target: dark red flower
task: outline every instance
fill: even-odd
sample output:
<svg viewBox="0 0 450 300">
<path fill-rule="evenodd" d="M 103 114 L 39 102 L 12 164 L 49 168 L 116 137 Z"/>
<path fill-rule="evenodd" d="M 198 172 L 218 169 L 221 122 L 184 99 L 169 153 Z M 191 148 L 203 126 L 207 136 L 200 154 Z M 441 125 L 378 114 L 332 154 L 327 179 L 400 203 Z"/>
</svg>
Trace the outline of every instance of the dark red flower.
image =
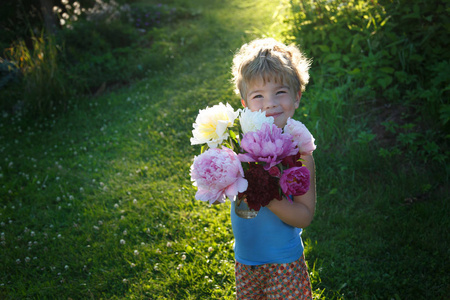
<svg viewBox="0 0 450 300">
<path fill-rule="evenodd" d="M 296 152 L 298 153 L 295 155 L 289 156 L 284 158 L 281 163 L 282 165 L 287 167 L 289 168 L 296 167 L 300 167 L 302 166 L 302 162 L 300 161 L 299 160 L 301 156 L 300 152 Z"/>
<path fill-rule="evenodd" d="M 246 191 L 242 193 L 239 193 L 238 198 L 247 198 L 247 203 L 250 208 L 256 211 L 260 210 L 261 206 L 266 206 L 271 200 L 275 199 L 282 200 L 280 192 L 279 179 L 270 175 L 268 171 L 264 170 L 263 164 L 258 164 L 250 163 L 249 169 L 245 171 L 244 177 L 248 182 L 248 187 Z"/>
<path fill-rule="evenodd" d="M 281 174 L 281 171 L 278 166 L 274 166 L 272 167 L 268 170 L 268 171 L 271 176 L 275 177 L 280 178 Z"/>
</svg>

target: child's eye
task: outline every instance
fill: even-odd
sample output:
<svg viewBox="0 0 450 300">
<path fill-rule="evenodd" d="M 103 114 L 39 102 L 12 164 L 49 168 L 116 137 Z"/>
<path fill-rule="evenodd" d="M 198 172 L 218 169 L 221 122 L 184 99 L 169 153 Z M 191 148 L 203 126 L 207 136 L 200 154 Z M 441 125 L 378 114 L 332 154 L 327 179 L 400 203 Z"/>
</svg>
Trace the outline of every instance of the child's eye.
<svg viewBox="0 0 450 300">
<path fill-rule="evenodd" d="M 262 98 L 262 95 L 258 94 L 254 96 L 253 95 L 253 99 L 258 98 Z"/>
<path fill-rule="evenodd" d="M 283 90 L 281 90 L 276 93 L 277 95 L 280 94 L 284 94 L 287 92 Z"/>
</svg>

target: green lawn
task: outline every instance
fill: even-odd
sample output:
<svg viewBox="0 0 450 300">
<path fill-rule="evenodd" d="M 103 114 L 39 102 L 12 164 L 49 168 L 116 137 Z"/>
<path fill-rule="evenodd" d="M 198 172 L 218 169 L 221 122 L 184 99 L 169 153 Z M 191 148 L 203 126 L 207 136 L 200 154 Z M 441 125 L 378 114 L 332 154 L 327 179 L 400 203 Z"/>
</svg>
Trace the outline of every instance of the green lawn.
<svg viewBox="0 0 450 300">
<path fill-rule="evenodd" d="M 176 58 L 164 68 L 149 71 L 147 77 L 126 87 L 91 98 L 80 96 L 76 105 L 61 117 L 37 121 L 6 113 L 0 116 L 0 215 L 1 227 L 0 264 L 0 299 L 88 298 L 125 299 L 234 299 L 234 273 L 233 238 L 229 216 L 230 203 L 210 207 L 194 199 L 195 190 L 190 181 L 189 166 L 200 149 L 189 144 L 192 126 L 199 109 L 226 101 L 238 108 L 239 102 L 229 81 L 232 53 L 244 42 L 267 34 L 279 38 L 285 27 L 271 19 L 278 4 L 271 1 L 198 0 L 178 2 L 200 12 L 198 17 L 179 22 L 167 30 L 180 38 Z M 334 100 L 347 97 L 341 89 L 327 90 L 313 83 L 321 81 L 313 77 L 296 117 L 306 123 L 316 138 L 317 210 L 312 224 L 304 231 L 305 251 L 315 296 L 319 299 L 443 299 L 450 291 L 448 166 L 430 162 L 427 166 L 379 158 L 376 144 L 354 140 L 352 135 L 364 119 L 344 119 L 347 104 Z"/>
</svg>

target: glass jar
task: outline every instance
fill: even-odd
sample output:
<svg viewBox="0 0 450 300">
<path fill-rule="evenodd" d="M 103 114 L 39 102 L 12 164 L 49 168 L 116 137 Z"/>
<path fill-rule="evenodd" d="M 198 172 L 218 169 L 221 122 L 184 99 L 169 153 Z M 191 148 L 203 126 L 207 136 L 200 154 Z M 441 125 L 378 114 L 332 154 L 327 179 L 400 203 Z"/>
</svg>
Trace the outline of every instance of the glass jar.
<svg viewBox="0 0 450 300">
<path fill-rule="evenodd" d="M 240 198 L 236 197 L 237 199 L 235 205 L 235 211 L 236 215 L 242 218 L 246 219 L 250 219 L 256 217 L 258 213 L 258 211 L 256 211 L 250 208 L 249 207 L 245 201 L 244 202 L 245 197 Z"/>
</svg>

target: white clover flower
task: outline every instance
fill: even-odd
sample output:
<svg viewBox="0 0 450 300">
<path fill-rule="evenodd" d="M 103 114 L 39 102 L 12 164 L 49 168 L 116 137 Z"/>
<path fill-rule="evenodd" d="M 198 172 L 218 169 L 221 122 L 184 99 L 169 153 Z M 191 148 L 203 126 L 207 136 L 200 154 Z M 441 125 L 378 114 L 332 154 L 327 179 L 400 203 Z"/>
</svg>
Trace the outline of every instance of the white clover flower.
<svg viewBox="0 0 450 300">
<path fill-rule="evenodd" d="M 123 239 L 121 239 L 120 242 L 121 245 L 123 245 L 127 242 Z"/>
<path fill-rule="evenodd" d="M 136 265 L 133 263 L 131 263 L 130 266 L 132 268 L 134 268 Z"/>
<path fill-rule="evenodd" d="M 246 134 L 248 132 L 255 132 L 261 129 L 262 125 L 262 124 L 266 123 L 273 124 L 274 122 L 274 118 L 272 117 L 266 117 L 266 112 L 262 112 L 261 110 L 257 111 L 252 111 L 247 108 L 242 109 L 244 110 L 240 110 L 240 114 L 239 119 L 243 134 Z"/>
<path fill-rule="evenodd" d="M 208 252 L 212 252 L 214 250 L 213 247 L 209 247 L 208 250 Z"/>
<path fill-rule="evenodd" d="M 127 235 L 127 230 L 124 230 L 123 233 L 123 235 Z"/>
<path fill-rule="evenodd" d="M 70 2 L 67 0 L 61 0 L 61 3 L 64 5 L 66 5 Z"/>
<path fill-rule="evenodd" d="M 67 19 L 65 20 L 69 19 L 69 15 L 67 13 L 63 13 L 62 15 L 63 19 Z"/>
<path fill-rule="evenodd" d="M 233 109 L 228 103 L 225 105 L 221 103 L 210 108 L 208 106 L 206 109 L 200 110 L 198 115 L 193 125 L 194 129 L 192 132 L 194 137 L 190 139 L 192 145 L 207 143 L 210 148 L 215 148 L 225 140 L 229 135 L 226 128 L 233 126 L 234 122 L 238 115 L 238 112 Z"/>
<path fill-rule="evenodd" d="M 181 258 L 183 261 L 186 260 L 186 255 L 183 254 L 181 257 Z"/>
<path fill-rule="evenodd" d="M 65 25 L 66 21 L 64 19 L 60 19 L 60 25 L 63 26 Z"/>
<path fill-rule="evenodd" d="M 172 243 L 171 242 L 167 242 L 166 246 L 168 247 L 172 247 Z"/>
</svg>

